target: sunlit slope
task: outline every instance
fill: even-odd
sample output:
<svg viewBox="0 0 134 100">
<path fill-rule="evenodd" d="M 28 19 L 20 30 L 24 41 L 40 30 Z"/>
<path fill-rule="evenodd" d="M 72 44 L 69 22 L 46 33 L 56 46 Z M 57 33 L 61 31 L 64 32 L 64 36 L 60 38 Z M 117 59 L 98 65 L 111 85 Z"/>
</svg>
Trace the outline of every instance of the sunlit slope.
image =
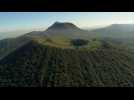
<svg viewBox="0 0 134 100">
<path fill-rule="evenodd" d="M 70 39 L 70 38 L 63 36 L 55 36 L 53 37 L 44 37 L 46 38 L 43 37 L 33 38 L 33 40 L 43 45 L 49 46 L 56 47 L 64 49 L 68 49 L 66 48 L 71 49 L 76 49 L 77 48 L 77 50 L 88 50 L 86 51 L 90 50 L 94 50 L 101 47 L 102 44 L 100 40 L 92 39 L 87 40 L 86 38 L 85 41 L 87 41 L 87 44 L 86 45 L 82 45 L 78 47 L 78 48 L 74 45 L 72 43 L 73 40 L 79 40 L 79 39 Z M 80 39 L 81 40 L 84 40 L 84 39 Z"/>
</svg>

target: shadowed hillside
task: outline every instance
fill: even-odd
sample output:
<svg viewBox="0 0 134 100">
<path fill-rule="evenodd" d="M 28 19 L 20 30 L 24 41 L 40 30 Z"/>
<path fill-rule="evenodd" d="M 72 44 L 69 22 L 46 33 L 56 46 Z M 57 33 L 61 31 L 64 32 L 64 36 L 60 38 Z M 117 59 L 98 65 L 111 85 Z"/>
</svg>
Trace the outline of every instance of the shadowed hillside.
<svg viewBox="0 0 134 100">
<path fill-rule="evenodd" d="M 28 42 L 32 40 L 30 38 L 21 36 L 21 37 L 16 38 L 12 38 L 1 40 L 0 41 L 0 59 L 1 59 L 5 56 L 9 54 L 20 47 L 24 45 Z"/>
</svg>

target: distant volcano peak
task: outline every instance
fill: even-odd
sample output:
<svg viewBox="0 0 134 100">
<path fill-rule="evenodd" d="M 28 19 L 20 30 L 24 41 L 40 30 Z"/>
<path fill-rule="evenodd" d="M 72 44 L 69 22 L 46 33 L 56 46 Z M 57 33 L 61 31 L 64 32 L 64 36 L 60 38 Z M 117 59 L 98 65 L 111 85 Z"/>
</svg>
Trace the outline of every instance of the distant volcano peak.
<svg viewBox="0 0 134 100">
<path fill-rule="evenodd" d="M 81 34 L 85 34 L 88 32 L 86 31 L 81 29 L 72 23 L 68 22 L 56 22 L 49 27 L 48 28 L 44 33 L 46 35 L 51 37 L 54 36 L 65 36 L 71 38 L 80 38 L 82 35 Z M 86 35 L 83 35 L 84 36 Z"/>
<path fill-rule="evenodd" d="M 73 23 L 69 22 L 61 22 L 57 21 L 52 25 L 57 24 L 66 24 L 75 25 Z"/>
<path fill-rule="evenodd" d="M 52 23 L 52 27 L 51 25 L 48 29 L 76 29 L 77 28 L 78 30 L 78 27 L 72 23 L 68 22 L 60 22 L 56 21 L 53 25 Z"/>
</svg>

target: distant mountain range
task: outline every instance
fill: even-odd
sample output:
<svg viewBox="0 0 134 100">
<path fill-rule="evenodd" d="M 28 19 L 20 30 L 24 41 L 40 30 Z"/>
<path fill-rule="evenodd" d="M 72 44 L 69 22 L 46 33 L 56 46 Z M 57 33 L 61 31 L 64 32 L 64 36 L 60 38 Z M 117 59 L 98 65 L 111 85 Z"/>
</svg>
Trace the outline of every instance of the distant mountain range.
<svg viewBox="0 0 134 100">
<path fill-rule="evenodd" d="M 134 24 L 114 24 L 104 27 L 97 28 L 86 30 L 87 29 L 82 29 L 78 27 L 72 23 L 66 22 L 56 22 L 53 24 L 44 31 L 33 31 L 25 34 L 27 35 L 31 35 L 29 36 L 36 35 L 34 36 L 39 35 L 37 36 L 42 35 L 40 36 L 46 35 L 51 37 L 54 36 L 62 35 L 70 38 L 84 38 L 89 37 L 87 38 L 92 37 L 103 37 L 118 38 L 122 38 L 133 37 L 134 29 Z M 3 34 L 2 33 L 0 34 L 1 38 L 0 39 L 8 37 L 11 37 L 6 35 L 5 34 L 7 33 Z M 12 33 L 13 35 L 17 34 L 17 33 L 13 34 L 13 32 Z M 24 35 L 24 32 L 23 33 Z M 9 36 L 9 33 L 8 34 Z"/>
<path fill-rule="evenodd" d="M 113 38 L 134 38 L 134 24 L 113 24 L 106 27 L 100 28 L 99 28 L 92 30 L 86 31 L 88 30 L 81 29 L 75 25 L 71 23 L 67 23 L 55 22 L 54 24 L 49 27 L 49 28 L 42 32 L 31 32 L 32 35 L 44 35 L 52 37 L 55 36 L 65 36 L 71 38 L 93 38 L 91 37 L 96 38 L 96 37 L 99 38 L 106 38 L 104 37 Z"/>
<path fill-rule="evenodd" d="M 132 38 L 133 37 L 134 39 L 134 24 L 113 24 L 109 26 L 103 28 L 97 29 L 92 30 L 92 31 L 93 34 L 91 34 L 95 36 L 93 37 L 102 37 L 117 38 Z"/>
<path fill-rule="evenodd" d="M 54 24 L 49 27 L 44 31 L 35 31 L 27 34 L 25 35 L 29 35 L 33 36 L 34 35 L 35 36 L 36 35 L 40 36 L 38 35 L 43 36 L 44 35 L 45 36 L 52 37 L 59 36 L 63 36 L 71 38 L 86 38 L 88 35 L 88 31 L 78 28 L 77 26 L 71 23 L 65 22 L 66 23 L 56 22 Z"/>
</svg>

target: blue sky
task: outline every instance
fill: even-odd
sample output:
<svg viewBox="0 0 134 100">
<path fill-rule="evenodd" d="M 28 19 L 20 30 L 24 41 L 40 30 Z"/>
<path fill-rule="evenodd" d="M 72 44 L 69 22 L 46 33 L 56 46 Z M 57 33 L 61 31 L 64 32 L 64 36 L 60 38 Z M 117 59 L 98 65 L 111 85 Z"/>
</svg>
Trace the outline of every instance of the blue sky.
<svg viewBox="0 0 134 100">
<path fill-rule="evenodd" d="M 16 33 L 13 34 L 17 34 L 17 32 L 31 31 L 34 30 L 45 30 L 45 29 L 56 21 L 65 22 L 71 22 L 82 28 L 87 27 L 103 26 L 111 24 L 121 24 L 134 23 L 134 12 L 0 12 L 0 33 L 3 32 L 11 32 L 10 34 L 12 34 L 12 32 L 16 32 Z"/>
</svg>

